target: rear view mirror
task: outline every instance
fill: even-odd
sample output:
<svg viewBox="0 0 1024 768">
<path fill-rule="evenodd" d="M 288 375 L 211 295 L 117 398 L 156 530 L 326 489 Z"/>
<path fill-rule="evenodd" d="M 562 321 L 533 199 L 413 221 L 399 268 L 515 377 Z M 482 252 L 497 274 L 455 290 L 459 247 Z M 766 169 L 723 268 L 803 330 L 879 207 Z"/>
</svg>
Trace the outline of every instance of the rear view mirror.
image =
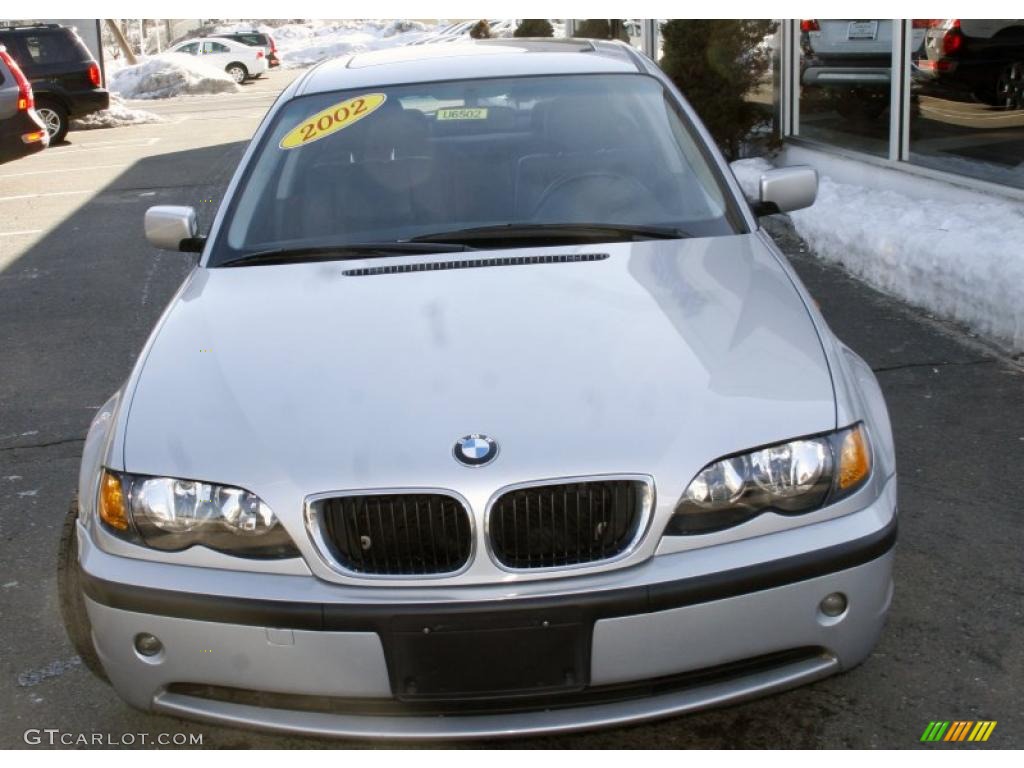
<svg viewBox="0 0 1024 768">
<path fill-rule="evenodd" d="M 201 252 L 206 239 L 199 236 L 195 209 L 187 206 L 153 206 L 146 211 L 144 222 L 147 240 L 155 247 L 166 250 L 193 252 Z"/>
<path fill-rule="evenodd" d="M 818 175 L 816 170 L 808 166 L 793 166 L 767 171 L 761 176 L 759 186 L 759 201 L 753 204 L 755 215 L 761 216 L 797 210 L 809 207 L 815 202 L 818 186 Z"/>
</svg>

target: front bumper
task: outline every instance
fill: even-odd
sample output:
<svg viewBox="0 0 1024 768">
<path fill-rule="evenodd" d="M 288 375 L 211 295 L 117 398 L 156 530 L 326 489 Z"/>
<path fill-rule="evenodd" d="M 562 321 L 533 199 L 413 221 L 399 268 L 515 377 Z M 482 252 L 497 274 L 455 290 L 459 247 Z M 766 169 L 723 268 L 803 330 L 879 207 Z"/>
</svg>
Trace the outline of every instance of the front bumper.
<svg viewBox="0 0 1024 768">
<path fill-rule="evenodd" d="M 96 650 L 119 695 L 139 708 L 234 725 L 329 736 L 430 739 L 477 738 L 570 731 L 656 718 L 737 701 L 799 685 L 857 665 L 866 658 L 880 635 L 892 596 L 892 566 L 896 527 L 893 489 L 865 510 L 815 525 L 718 547 L 723 570 L 689 573 L 693 552 L 659 556 L 642 566 L 622 571 L 622 587 L 593 591 L 572 577 L 542 585 L 559 593 L 501 596 L 495 600 L 459 599 L 459 588 L 427 595 L 420 601 L 387 601 L 388 590 L 368 589 L 363 600 L 323 600 L 322 583 L 297 577 L 275 577 L 312 583 L 288 600 L 239 587 L 249 576 L 230 579 L 235 596 L 166 590 L 159 581 L 182 567 L 133 562 L 101 552 L 80 528 L 83 577 Z M 512 697 L 408 699 L 395 675 L 396 637 L 417 627 L 444 629 L 465 622 L 481 627 L 555 624 L 568 618 L 586 629 L 585 678 L 574 690 Z M 818 608 L 823 597 L 836 591 L 846 595 L 849 607 L 840 617 L 826 617 Z M 135 652 L 132 638 L 143 632 L 157 636 L 164 648 L 150 659 Z M 730 550 L 752 546 L 778 556 L 740 565 Z M 802 536 L 804 551 L 793 549 Z"/>
</svg>

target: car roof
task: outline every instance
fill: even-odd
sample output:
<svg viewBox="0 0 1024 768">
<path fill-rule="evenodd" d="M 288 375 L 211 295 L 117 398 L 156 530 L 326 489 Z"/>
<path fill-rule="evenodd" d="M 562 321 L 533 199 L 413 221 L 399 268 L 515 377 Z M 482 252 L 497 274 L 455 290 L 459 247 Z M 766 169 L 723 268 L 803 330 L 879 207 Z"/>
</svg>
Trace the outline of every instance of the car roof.
<svg viewBox="0 0 1024 768">
<path fill-rule="evenodd" d="M 501 39 L 430 43 L 413 46 L 404 46 L 332 59 L 318 65 L 310 71 L 296 92 L 296 96 L 354 88 L 488 77 L 506 77 L 534 75 L 594 73 L 635 73 L 643 71 L 639 56 L 625 44 L 617 42 L 558 38 L 505 38 Z"/>
</svg>

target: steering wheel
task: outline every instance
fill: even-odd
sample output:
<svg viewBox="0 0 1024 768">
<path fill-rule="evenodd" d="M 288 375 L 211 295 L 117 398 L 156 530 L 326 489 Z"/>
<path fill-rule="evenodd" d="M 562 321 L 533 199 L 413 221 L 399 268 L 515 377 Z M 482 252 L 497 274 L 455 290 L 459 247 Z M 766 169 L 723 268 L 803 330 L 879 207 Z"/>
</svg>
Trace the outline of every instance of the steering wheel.
<svg viewBox="0 0 1024 768">
<path fill-rule="evenodd" d="M 650 220 L 653 212 L 662 213 L 662 206 L 656 195 L 635 177 L 608 171 L 595 171 L 557 179 L 550 183 L 541 195 L 534 209 L 533 218 L 538 220 L 561 221 L 605 222 L 614 223 Z"/>
</svg>

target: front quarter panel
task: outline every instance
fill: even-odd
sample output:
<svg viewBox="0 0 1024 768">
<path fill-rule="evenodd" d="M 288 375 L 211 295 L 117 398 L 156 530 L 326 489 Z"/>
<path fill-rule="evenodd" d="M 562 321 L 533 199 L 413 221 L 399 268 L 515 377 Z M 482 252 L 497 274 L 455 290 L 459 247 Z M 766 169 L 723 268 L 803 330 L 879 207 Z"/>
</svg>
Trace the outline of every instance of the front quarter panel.
<svg viewBox="0 0 1024 768">
<path fill-rule="evenodd" d="M 815 302 L 789 262 L 766 232 L 762 228 L 758 234 L 785 271 L 801 298 L 818 334 L 832 376 L 835 399 L 837 429 L 863 420 L 867 426 L 875 463 L 875 471 L 883 479 L 895 474 L 895 451 L 890 418 L 880 386 L 870 366 L 858 355 L 835 336 Z"/>
<path fill-rule="evenodd" d="M 116 417 L 124 390 L 123 385 L 100 408 L 90 425 L 85 441 L 79 475 L 78 485 L 79 513 L 82 522 L 86 524 L 93 514 L 98 490 L 99 476 L 108 456 L 115 431 Z"/>
<path fill-rule="evenodd" d="M 842 376 L 846 381 L 847 400 L 844 404 L 849 410 L 848 422 L 856 421 L 858 416 L 866 423 L 871 440 L 876 472 L 887 478 L 895 473 L 895 451 L 890 418 L 880 386 L 874 373 L 866 362 L 850 348 L 836 338 L 838 370 L 833 377 Z"/>
</svg>

